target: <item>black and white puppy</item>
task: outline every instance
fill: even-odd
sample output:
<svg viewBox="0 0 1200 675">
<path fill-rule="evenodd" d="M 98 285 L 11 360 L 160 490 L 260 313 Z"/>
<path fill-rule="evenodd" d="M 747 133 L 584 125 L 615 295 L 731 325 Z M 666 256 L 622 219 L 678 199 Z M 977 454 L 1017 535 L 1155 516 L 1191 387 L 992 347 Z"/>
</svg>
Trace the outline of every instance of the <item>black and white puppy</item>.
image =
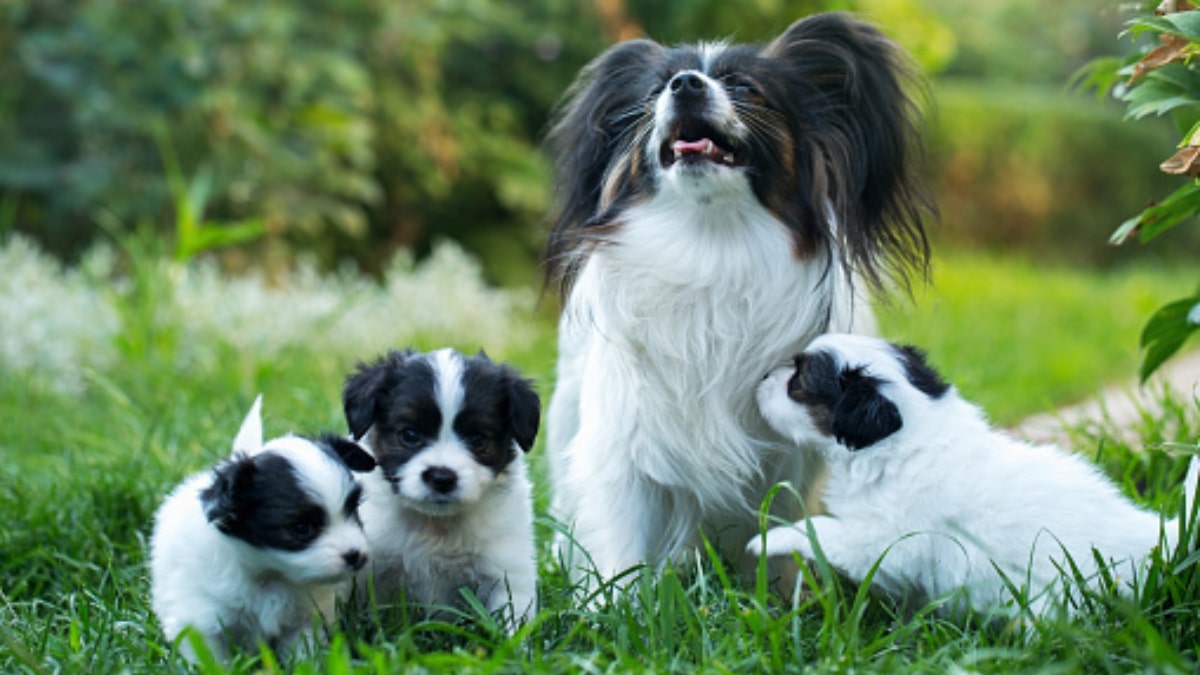
<svg viewBox="0 0 1200 675">
<path fill-rule="evenodd" d="M 1126 591 L 1155 545 L 1175 546 L 1179 527 L 1130 502 L 1099 470 L 1082 457 L 1051 446 L 1026 444 L 989 427 L 981 410 L 966 401 L 928 365 L 921 351 L 862 336 L 828 335 L 816 339 L 789 367 L 776 369 L 760 385 L 757 399 L 767 421 L 799 447 L 819 451 L 831 469 L 823 494 L 827 513 L 771 530 L 749 542 L 748 551 L 774 556 L 796 554 L 814 560 L 816 545 L 834 568 L 860 582 L 880 560 L 873 583 L 888 594 L 921 602 L 963 591 L 945 607 L 953 614 L 968 606 L 981 611 L 1012 604 L 1013 597 L 1005 580 L 1026 591 L 1035 614 L 1059 606 L 1069 590 L 1059 570 L 1070 570 L 1068 555 L 1086 579 L 1099 580 L 1093 549 L 1099 552 Z M 1185 489 L 1190 512 L 1200 467 L 1195 457 L 1190 465 Z"/>
<path fill-rule="evenodd" d="M 511 629 L 536 611 L 537 576 L 534 544 L 532 499 L 524 453 L 532 449 L 540 420 L 540 401 L 531 384 L 510 367 L 495 363 L 482 354 L 469 358 L 449 348 L 433 352 L 392 351 L 371 364 L 363 364 L 346 380 L 343 395 L 345 413 L 352 436 L 365 442 L 380 466 L 365 482 L 367 491 L 361 514 L 372 553 L 372 564 L 360 575 L 359 590 L 373 586 L 375 600 L 385 604 L 403 599 L 433 609 L 461 604 L 460 588 L 470 588 L 490 612 L 512 607 L 506 625 Z"/>
<path fill-rule="evenodd" d="M 314 439 L 288 435 L 263 443 L 260 396 L 243 422 L 233 444 L 233 455 L 210 471 L 194 475 L 177 487 L 158 509 L 151 542 L 151 603 L 167 638 L 174 641 L 185 628 L 195 629 L 218 658 L 228 658 L 232 646 L 249 651 L 261 640 L 285 656 L 295 648 L 314 645 L 317 616 L 327 623 L 334 618 L 336 593 L 367 560 L 367 543 L 357 512 L 362 490 L 351 471 L 371 471 L 376 463 L 358 444 L 332 435 Z M 178 648 L 192 662 L 197 655 L 185 638 Z"/>
<path fill-rule="evenodd" d="M 567 95 L 547 139 L 557 171 L 557 202 L 545 257 L 550 281 L 560 283 L 566 299 L 560 325 L 557 383 L 548 411 L 547 444 L 554 484 L 552 509 L 590 558 L 574 556 L 571 567 L 595 567 L 606 578 L 638 563 L 663 564 L 698 543 L 701 527 L 728 552 L 741 553 L 742 542 L 756 529 L 755 509 L 771 485 L 784 479 L 804 487 L 819 470 L 819 460 L 789 450 L 763 421 L 752 401 L 757 375 L 782 362 L 830 327 L 861 331 L 872 319 L 860 292 L 925 267 L 929 249 L 920 219 L 930 204 L 919 184 L 918 107 L 912 97 L 920 83 L 902 50 L 878 30 L 844 14 L 821 14 L 797 22 L 767 45 L 709 43 L 668 48 L 646 39 L 618 43 L 587 66 Z M 559 541 L 562 554 L 579 552 Z"/>
</svg>

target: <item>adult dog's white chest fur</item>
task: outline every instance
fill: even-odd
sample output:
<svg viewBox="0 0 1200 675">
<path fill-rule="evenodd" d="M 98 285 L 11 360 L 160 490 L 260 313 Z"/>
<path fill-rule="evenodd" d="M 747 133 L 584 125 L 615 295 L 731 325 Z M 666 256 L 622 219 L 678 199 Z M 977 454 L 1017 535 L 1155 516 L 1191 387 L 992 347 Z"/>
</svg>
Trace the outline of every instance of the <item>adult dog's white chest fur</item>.
<svg viewBox="0 0 1200 675">
<path fill-rule="evenodd" d="M 737 535 L 756 524 L 752 514 L 768 487 L 778 480 L 802 478 L 805 458 L 784 449 L 760 417 L 752 394 L 761 376 L 797 351 L 829 324 L 836 304 L 850 302 L 836 264 L 824 257 L 798 259 L 786 229 L 748 195 L 686 201 L 665 190 L 652 200 L 629 210 L 616 239 L 595 249 L 580 272 L 565 309 L 560 330 L 559 380 L 549 413 L 549 450 L 555 473 L 557 514 L 577 514 L 574 537 L 590 552 L 601 573 L 610 574 L 641 561 L 666 562 L 694 542 L 702 524 L 717 538 L 732 526 Z M 608 499 L 617 522 L 604 522 L 603 510 L 576 508 L 573 498 Z"/>
</svg>

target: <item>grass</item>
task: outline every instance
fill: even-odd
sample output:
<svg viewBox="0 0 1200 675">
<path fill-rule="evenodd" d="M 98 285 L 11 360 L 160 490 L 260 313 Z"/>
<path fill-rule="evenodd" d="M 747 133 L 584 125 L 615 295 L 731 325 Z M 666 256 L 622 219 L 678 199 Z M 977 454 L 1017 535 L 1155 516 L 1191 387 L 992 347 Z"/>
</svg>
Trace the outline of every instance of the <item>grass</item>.
<svg viewBox="0 0 1200 675">
<path fill-rule="evenodd" d="M 1134 381 L 1140 359 L 1136 341 L 1147 318 L 1162 304 L 1186 293 L 1197 283 L 1193 269 L 1135 266 L 1099 272 L 1035 263 L 1026 259 L 958 252 L 943 254 L 935 263 L 932 283 L 918 290 L 911 304 L 899 300 L 882 308 L 878 315 L 882 332 L 893 340 L 912 342 L 926 349 L 933 363 L 970 399 L 981 405 L 997 424 L 1010 425 L 1029 415 L 1090 398 L 1105 385 Z"/>
<path fill-rule="evenodd" d="M 392 345 L 481 347 L 518 365 L 548 393 L 553 371 L 553 326 L 536 316 L 529 298 L 481 295 L 470 261 L 455 257 L 443 271 L 402 264 L 380 288 L 344 279 L 295 281 L 305 292 L 264 291 L 262 283 L 234 282 L 164 262 L 152 251 L 134 254 L 133 266 L 93 262 L 87 270 L 64 270 L 24 249 L 5 268 L 26 270 L 0 280 L 0 323 L 37 337 L 37 343 L 0 351 L 0 508 L 0 672 L 153 672 L 185 670 L 162 637 L 150 608 L 145 558 L 150 519 L 162 496 L 184 476 L 220 458 L 255 393 L 264 392 L 266 434 L 343 428 L 338 397 L 342 378 L 356 362 Z M 489 617 L 468 610 L 458 622 L 435 622 L 404 615 L 350 616 L 329 647 L 312 659 L 281 667 L 269 656 L 242 655 L 227 667 L 231 672 L 808 672 L 1047 671 L 1070 672 L 1194 672 L 1198 664 L 1200 584 L 1195 553 L 1159 561 L 1131 599 L 1099 598 L 1073 621 L 950 622 L 925 607 L 912 612 L 827 574 L 811 578 L 812 592 L 793 603 L 770 592 L 765 578 L 740 582 L 717 557 L 700 552 L 683 568 L 646 576 L 600 611 L 581 608 L 568 582 L 543 545 L 541 613 L 513 639 L 501 634 Z M 1134 373 L 1132 341 L 1141 320 L 1136 308 L 1157 306 L 1179 287 L 1170 273 L 1130 272 L 1112 276 L 1039 269 L 1015 261 L 951 255 L 941 261 L 934 287 L 910 306 L 896 305 L 880 318 L 887 332 L 926 346 L 948 376 L 1008 421 Z M 1101 428 L 1079 432 L 1127 492 L 1161 508 L 1178 508 L 1182 459 L 1120 444 Z M 1145 442 L 1195 441 L 1200 430 L 1195 402 L 1174 402 L 1170 427 L 1146 419 Z M 389 295 L 447 293 L 447 282 L 463 286 L 440 300 L 443 312 L 463 311 L 467 317 L 433 325 L 419 315 L 423 308 L 395 307 Z M 121 317 L 117 331 L 55 313 L 61 308 Z M 1019 367 L 1069 360 L 1052 387 Z M 115 291 L 101 297 L 84 293 L 106 274 L 120 277 Z M 539 541 L 548 541 L 551 523 L 540 521 Z M 339 301 L 318 307 L 306 303 L 329 296 Z M 256 328 L 255 320 L 279 323 L 271 330 Z M 539 512 L 545 512 L 544 488 L 538 489 Z"/>
</svg>

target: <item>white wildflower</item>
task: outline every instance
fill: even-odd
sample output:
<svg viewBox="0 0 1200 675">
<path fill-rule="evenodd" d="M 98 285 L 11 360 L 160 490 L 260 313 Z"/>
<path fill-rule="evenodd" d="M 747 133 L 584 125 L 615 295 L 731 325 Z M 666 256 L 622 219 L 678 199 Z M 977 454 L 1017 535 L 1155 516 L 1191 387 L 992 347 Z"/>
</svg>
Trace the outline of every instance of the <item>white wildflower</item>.
<svg viewBox="0 0 1200 675">
<path fill-rule="evenodd" d="M 115 339 L 120 327 L 120 319 L 106 290 L 106 280 L 111 274 L 113 263 L 111 251 L 98 249 L 88 256 L 78 268 L 68 271 L 20 235 L 12 235 L 0 250 L 0 309 L 0 364 L 12 374 L 37 380 L 57 391 L 70 394 L 82 389 L 86 370 L 102 370 L 112 365 L 116 356 Z"/>
<path fill-rule="evenodd" d="M 138 359 L 140 346 L 119 345 L 120 331 L 154 331 L 150 339 L 183 369 L 217 369 L 230 350 L 267 362 L 291 347 L 352 360 L 368 359 L 391 347 L 452 345 L 465 350 L 485 349 L 496 357 L 532 339 L 533 293 L 491 288 L 484 282 L 479 265 L 457 245 L 448 242 L 437 245 L 429 258 L 417 264 L 408 252 L 399 253 L 379 284 L 349 271 L 321 276 L 312 264 L 300 264 L 283 284 L 272 284 L 259 272 L 231 278 L 213 260 L 194 260 L 184 266 L 169 260 L 146 261 L 143 279 L 117 278 L 112 250 L 98 247 L 76 269 L 66 270 L 22 238 L 14 236 L 0 250 L 0 266 L 7 271 L 0 281 L 0 367 L 12 374 L 34 378 L 59 391 L 74 392 L 83 387 L 86 368 L 102 371 L 115 365 L 118 358 Z M 121 326 L 122 309 L 140 325 Z"/>
</svg>

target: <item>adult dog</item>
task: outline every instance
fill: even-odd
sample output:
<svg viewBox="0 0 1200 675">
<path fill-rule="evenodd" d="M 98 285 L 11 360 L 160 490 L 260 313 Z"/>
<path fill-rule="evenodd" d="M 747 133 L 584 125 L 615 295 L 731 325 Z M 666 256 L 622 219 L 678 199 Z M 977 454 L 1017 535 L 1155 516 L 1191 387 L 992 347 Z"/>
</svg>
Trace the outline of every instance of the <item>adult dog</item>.
<svg viewBox="0 0 1200 675">
<path fill-rule="evenodd" d="M 548 449 L 554 486 L 552 512 L 567 527 L 558 549 L 573 569 L 594 569 L 606 579 L 642 562 L 660 566 L 690 548 L 704 531 L 738 553 L 756 526 L 755 510 L 770 485 L 786 479 L 803 488 L 819 469 L 819 459 L 795 452 L 767 427 L 753 403 L 758 379 L 828 328 L 855 329 L 871 315 L 860 299 L 865 286 L 883 286 L 925 266 L 929 250 L 920 219 L 929 206 L 916 175 L 918 105 L 911 96 L 920 82 L 900 48 L 874 28 L 843 14 L 821 14 L 799 21 L 766 46 L 713 43 L 668 48 L 646 39 L 617 44 L 586 67 L 567 95 L 548 136 L 558 178 L 556 211 L 545 258 L 550 282 L 561 284 L 565 302 L 560 324 L 557 384 L 548 412 Z"/>
</svg>

